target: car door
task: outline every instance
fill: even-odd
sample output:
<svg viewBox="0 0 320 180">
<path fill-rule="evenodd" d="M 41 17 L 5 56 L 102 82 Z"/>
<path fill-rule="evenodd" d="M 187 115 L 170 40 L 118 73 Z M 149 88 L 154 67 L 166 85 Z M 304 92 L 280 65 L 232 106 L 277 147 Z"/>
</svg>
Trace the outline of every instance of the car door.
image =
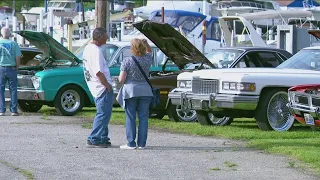
<svg viewBox="0 0 320 180">
<path fill-rule="evenodd" d="M 281 64 L 285 60 L 279 54 L 279 53 L 271 51 L 248 51 L 237 63 L 234 67 L 237 68 L 243 68 L 262 67 L 276 67 Z"/>
</svg>

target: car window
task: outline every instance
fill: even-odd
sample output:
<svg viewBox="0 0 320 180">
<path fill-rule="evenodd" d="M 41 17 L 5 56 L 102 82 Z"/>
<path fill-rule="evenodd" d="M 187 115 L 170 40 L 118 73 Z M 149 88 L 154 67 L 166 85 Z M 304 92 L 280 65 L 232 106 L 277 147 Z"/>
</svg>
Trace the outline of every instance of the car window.
<svg viewBox="0 0 320 180">
<path fill-rule="evenodd" d="M 242 50 L 232 49 L 227 49 L 229 50 L 223 49 L 216 49 L 218 50 L 213 50 L 212 52 L 205 55 L 208 60 L 217 68 L 228 68 L 243 52 Z"/>
<path fill-rule="evenodd" d="M 256 58 L 255 57 L 252 53 L 249 53 L 247 54 L 241 58 L 239 62 L 235 65 L 235 68 L 243 68 L 256 67 L 260 67 L 259 65 L 257 66 Z"/>
<path fill-rule="evenodd" d="M 249 52 L 244 56 L 242 57 L 235 67 L 237 68 L 262 67 L 276 67 L 284 61 L 277 53 L 273 52 Z"/>
<path fill-rule="evenodd" d="M 132 54 L 130 50 L 130 47 L 123 47 L 125 48 L 121 49 L 120 53 L 117 55 L 119 56 L 114 59 L 116 60 L 111 63 L 113 64 L 109 66 L 111 67 L 120 67 L 123 60 L 127 57 L 133 56 L 132 55 Z"/>
<path fill-rule="evenodd" d="M 282 63 L 284 61 L 274 52 L 261 52 L 257 53 L 258 57 L 257 57 L 260 62 L 263 68 L 264 67 L 276 67 Z"/>
</svg>

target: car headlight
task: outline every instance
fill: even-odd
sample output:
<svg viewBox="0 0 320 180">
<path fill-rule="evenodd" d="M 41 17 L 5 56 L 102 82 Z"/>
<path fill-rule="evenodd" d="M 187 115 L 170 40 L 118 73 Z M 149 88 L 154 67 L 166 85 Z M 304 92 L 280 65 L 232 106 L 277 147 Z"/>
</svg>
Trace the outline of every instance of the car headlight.
<svg viewBox="0 0 320 180">
<path fill-rule="evenodd" d="M 40 87 L 40 78 L 36 76 L 34 76 L 31 78 L 34 88 L 37 89 Z"/>
<path fill-rule="evenodd" d="M 244 91 L 255 91 L 256 89 L 255 83 L 241 82 L 229 82 L 223 81 L 222 84 L 222 88 L 223 90 L 227 90 Z"/>
<path fill-rule="evenodd" d="M 182 81 L 177 81 L 177 87 L 180 88 L 191 88 L 192 85 L 191 80 L 184 80 Z"/>
</svg>

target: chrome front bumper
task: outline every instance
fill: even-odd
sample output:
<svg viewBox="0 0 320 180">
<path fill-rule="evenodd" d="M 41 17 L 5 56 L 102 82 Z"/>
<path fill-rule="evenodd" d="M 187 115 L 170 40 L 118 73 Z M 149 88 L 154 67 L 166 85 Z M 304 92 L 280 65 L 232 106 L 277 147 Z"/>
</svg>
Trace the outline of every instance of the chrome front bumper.
<svg viewBox="0 0 320 180">
<path fill-rule="evenodd" d="M 312 115 L 314 117 L 320 117 L 320 107 L 316 106 L 313 105 L 313 99 L 318 99 L 320 98 L 318 95 L 310 94 L 302 92 L 290 92 L 289 90 L 288 94 L 290 98 L 289 99 L 290 102 L 287 105 L 293 114 L 301 114 L 301 112 L 308 113 Z M 303 98 L 307 99 L 307 102 L 304 102 L 304 104 L 297 102 L 296 103 L 295 96 L 305 97 Z"/>
<path fill-rule="evenodd" d="M 40 90 L 33 90 L 35 89 L 26 90 L 18 89 L 18 99 L 23 100 L 43 100 L 44 102 L 45 98 L 45 94 L 44 91 Z M 9 89 L 5 89 L 5 98 L 10 98 L 10 93 Z"/>
<path fill-rule="evenodd" d="M 168 96 L 169 96 L 170 99 L 172 104 L 176 105 L 180 105 L 183 107 L 182 108 L 198 110 L 204 110 L 227 109 L 250 110 L 255 110 L 258 104 L 259 100 L 259 96 L 245 96 L 237 95 L 217 94 L 213 94 L 215 93 L 202 95 L 200 94 L 194 94 L 190 92 L 170 92 Z"/>
</svg>

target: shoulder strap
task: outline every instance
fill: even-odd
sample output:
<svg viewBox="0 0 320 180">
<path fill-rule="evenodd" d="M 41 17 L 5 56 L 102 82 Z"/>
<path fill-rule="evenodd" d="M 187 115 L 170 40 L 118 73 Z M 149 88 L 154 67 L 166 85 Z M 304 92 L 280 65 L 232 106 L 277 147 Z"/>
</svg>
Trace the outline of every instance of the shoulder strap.
<svg viewBox="0 0 320 180">
<path fill-rule="evenodd" d="M 149 85 L 150 85 L 151 89 L 153 89 L 153 88 L 148 78 L 145 73 L 141 67 L 139 63 L 134 56 L 131 56 L 134 61 L 138 67 L 140 71 Z"/>
</svg>

